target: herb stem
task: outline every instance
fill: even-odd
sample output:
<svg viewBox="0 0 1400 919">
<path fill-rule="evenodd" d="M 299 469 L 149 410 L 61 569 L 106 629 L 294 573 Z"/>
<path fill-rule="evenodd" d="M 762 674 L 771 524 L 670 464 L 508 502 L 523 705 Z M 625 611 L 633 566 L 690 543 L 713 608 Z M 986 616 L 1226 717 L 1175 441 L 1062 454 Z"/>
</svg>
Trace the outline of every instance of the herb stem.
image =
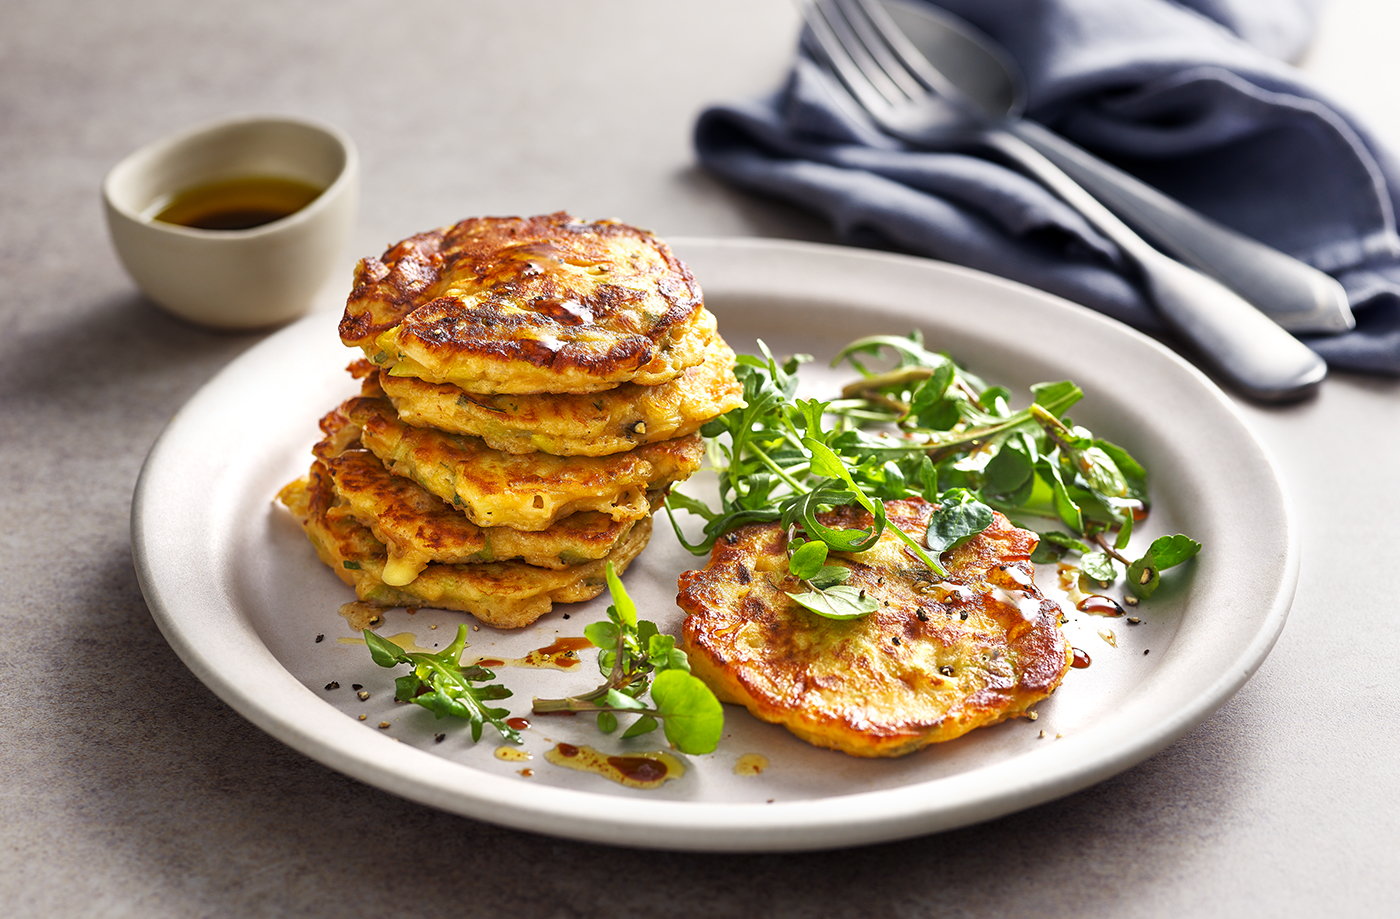
<svg viewBox="0 0 1400 919">
<path fill-rule="evenodd" d="M 872 374 L 856 380 L 844 386 L 841 391 L 842 398 L 859 398 L 872 399 L 872 396 L 882 396 L 877 390 L 921 381 L 934 375 L 934 370 L 928 367 L 910 366 Z M 907 406 L 903 407 L 907 414 Z M 890 402 L 898 402 L 891 399 Z"/>
<path fill-rule="evenodd" d="M 1126 566 L 1132 565 L 1132 560 L 1124 556 L 1121 552 L 1105 539 L 1102 531 L 1094 533 L 1092 537 L 1095 542 L 1105 554 Z"/>
<path fill-rule="evenodd" d="M 749 449 L 756 457 L 797 494 L 804 494 L 812 490 L 792 477 L 789 473 L 776 464 L 766 452 L 756 445 L 751 445 Z M 805 469 L 795 466 L 799 471 L 805 471 Z"/>
</svg>

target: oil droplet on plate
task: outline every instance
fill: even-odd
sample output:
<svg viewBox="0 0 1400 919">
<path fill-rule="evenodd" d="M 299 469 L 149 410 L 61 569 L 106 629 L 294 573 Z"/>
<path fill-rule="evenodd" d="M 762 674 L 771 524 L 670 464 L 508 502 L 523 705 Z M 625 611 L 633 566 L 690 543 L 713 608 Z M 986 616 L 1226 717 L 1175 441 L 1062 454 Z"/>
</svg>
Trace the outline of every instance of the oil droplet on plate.
<svg viewBox="0 0 1400 919">
<path fill-rule="evenodd" d="M 1091 663 L 1091 658 L 1087 653 L 1077 648 L 1073 648 L 1072 667 L 1078 669 L 1087 668 Z"/>
<path fill-rule="evenodd" d="M 357 633 L 365 629 L 370 628 L 381 623 L 383 610 L 371 604 L 356 600 L 341 605 L 338 610 L 339 614 L 346 620 L 348 625 Z"/>
<path fill-rule="evenodd" d="M 383 637 L 409 652 L 433 653 L 433 649 L 423 648 L 418 645 L 416 635 L 408 631 Z M 359 645 L 366 645 L 365 639 L 359 637 L 339 637 L 338 642 L 342 644 Z"/>
<path fill-rule="evenodd" d="M 1076 604 L 1076 609 L 1082 612 L 1109 617 L 1120 617 L 1124 615 L 1124 611 L 1120 605 L 1110 597 L 1098 594 L 1094 594 L 1086 597 Z"/>
<path fill-rule="evenodd" d="M 736 762 L 733 770 L 734 774 L 742 776 L 756 776 L 765 771 L 769 764 L 768 760 L 765 756 L 755 753 L 748 753 L 740 756 Z"/>
<path fill-rule="evenodd" d="M 506 666 L 526 667 L 531 668 L 569 670 L 578 666 L 582 662 L 577 652 L 594 646 L 584 637 L 565 636 L 557 639 L 548 646 L 532 650 L 522 657 L 518 658 L 488 657 L 480 658 L 473 662 L 481 666 L 491 668 Z"/>
<path fill-rule="evenodd" d="M 514 762 L 522 762 L 531 760 L 534 756 L 527 751 L 519 747 L 502 745 L 495 748 L 495 757 L 500 760 Z"/>
<path fill-rule="evenodd" d="M 646 789 L 657 788 L 669 780 L 678 778 L 684 774 L 685 766 L 673 755 L 663 752 L 651 752 L 629 755 L 610 755 L 588 746 L 577 746 L 565 743 L 559 743 L 545 753 L 545 759 L 553 764 L 580 771 L 592 773 L 629 787 Z"/>
</svg>

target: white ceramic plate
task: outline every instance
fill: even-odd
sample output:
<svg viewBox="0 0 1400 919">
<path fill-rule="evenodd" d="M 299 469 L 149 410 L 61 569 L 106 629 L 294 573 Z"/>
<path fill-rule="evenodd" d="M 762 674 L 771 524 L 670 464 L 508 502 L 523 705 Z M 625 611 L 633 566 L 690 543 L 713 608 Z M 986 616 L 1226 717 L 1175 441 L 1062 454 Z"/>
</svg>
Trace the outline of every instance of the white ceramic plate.
<svg viewBox="0 0 1400 919">
<path fill-rule="evenodd" d="M 1072 671 L 1054 697 L 1038 706 L 1038 720 L 1002 724 L 898 760 L 868 761 L 816 749 L 731 707 L 719 752 L 686 759 L 686 775 L 655 790 L 637 790 L 547 763 L 542 754 L 561 741 L 617 752 L 656 750 L 660 734 L 626 742 L 596 732 L 587 718 L 533 718 L 524 747 L 530 762 L 501 760 L 490 728 L 479 743 L 418 707 L 392 704 L 392 671 L 377 668 L 336 611 L 352 595 L 315 557 L 299 528 L 272 498 L 283 484 L 305 472 L 320 416 L 357 389 L 342 369 L 354 356 L 337 340 L 335 312 L 323 311 L 270 337 L 223 370 L 181 410 L 153 448 L 135 492 L 132 538 L 141 585 L 158 625 L 193 674 L 253 723 L 305 754 L 364 782 L 431 806 L 514 827 L 575 838 L 656 847 L 742 851 L 831 847 L 922 834 L 999 816 L 1083 788 L 1147 757 L 1207 717 L 1252 675 L 1283 625 L 1296 582 L 1296 547 L 1275 469 L 1223 395 L 1198 372 L 1152 341 L 1083 308 L 996 278 L 919 259 L 791 242 L 679 240 L 674 246 L 693 268 L 728 340 L 741 351 L 762 337 L 777 353 L 808 352 L 820 358 L 802 373 L 811 392 L 830 391 L 843 377 L 821 360 L 858 335 L 922 330 L 931 346 L 952 352 L 973 371 L 1022 393 L 1033 382 L 1071 377 L 1089 394 L 1072 415 L 1100 435 L 1125 445 L 1153 471 L 1154 510 L 1141 537 L 1187 531 L 1206 546 L 1196 562 L 1139 611 L 1141 625 L 1070 612 L 1069 635 L 1094 663 Z M 644 615 L 676 631 L 676 576 L 701 562 L 680 549 L 662 516 L 652 544 L 625 578 Z M 607 605 L 603 599 L 559 608 L 525 632 L 475 631 L 470 654 L 511 658 L 581 632 Z M 575 671 L 505 667 L 497 674 L 515 690 L 513 713 L 527 716 L 530 697 L 572 695 L 598 683 L 590 653 Z M 423 647 L 446 644 L 462 617 L 449 612 L 390 612 L 380 634 L 409 634 Z M 735 768 L 750 753 L 768 762 L 757 776 Z M 350 688 L 357 682 L 372 694 L 362 702 Z"/>
</svg>

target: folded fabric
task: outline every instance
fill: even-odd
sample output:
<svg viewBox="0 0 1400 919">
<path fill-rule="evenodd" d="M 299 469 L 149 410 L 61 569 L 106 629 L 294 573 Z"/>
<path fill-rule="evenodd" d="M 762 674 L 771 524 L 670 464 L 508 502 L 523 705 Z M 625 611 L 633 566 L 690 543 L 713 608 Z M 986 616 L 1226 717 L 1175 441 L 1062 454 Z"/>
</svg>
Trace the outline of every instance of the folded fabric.
<svg viewBox="0 0 1400 919">
<path fill-rule="evenodd" d="M 1015 60 L 1026 82 L 1026 115 L 1221 222 L 1303 259 L 1338 278 L 1348 292 L 1359 326 L 1348 334 L 1305 338 L 1335 368 L 1400 376 L 1400 241 L 1394 224 L 1400 166 L 1355 117 L 1311 87 L 1304 75 L 1284 61 L 1304 49 L 1314 24 L 1311 6 L 1304 0 L 942 0 L 937 4 L 1000 42 Z M 783 89 L 770 96 L 711 107 L 697 121 L 695 143 L 701 164 L 728 182 L 816 210 L 851 244 L 908 251 L 996 273 L 1066 297 L 1151 332 L 1161 323 L 1116 248 L 1046 189 L 1009 166 L 970 149 L 914 149 L 884 136 L 845 104 L 818 66 L 799 56 Z"/>
</svg>

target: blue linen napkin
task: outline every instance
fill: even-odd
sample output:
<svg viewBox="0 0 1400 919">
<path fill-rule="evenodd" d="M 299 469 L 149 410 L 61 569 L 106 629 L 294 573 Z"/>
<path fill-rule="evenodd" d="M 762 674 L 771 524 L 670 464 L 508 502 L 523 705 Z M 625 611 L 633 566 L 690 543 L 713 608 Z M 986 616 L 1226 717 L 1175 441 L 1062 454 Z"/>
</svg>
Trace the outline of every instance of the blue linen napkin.
<svg viewBox="0 0 1400 919">
<path fill-rule="evenodd" d="M 1400 376 L 1400 244 L 1395 221 L 1400 166 L 1355 117 L 1308 85 L 1306 77 L 1286 62 L 1304 50 L 1314 24 L 1314 0 L 937 0 L 939 5 L 1001 43 L 1015 59 L 1027 84 L 1026 114 L 1216 220 L 1282 249 L 1337 277 L 1347 290 L 1359 325 L 1350 333 L 1304 339 L 1335 368 Z M 985 270 L 1067 297 L 1150 332 L 1161 323 L 1114 247 L 1042 186 L 976 151 L 911 149 L 885 137 L 836 102 L 820 68 L 800 56 L 783 88 L 771 96 L 710 107 L 698 119 L 694 141 L 701 164 L 728 182 L 818 211 L 851 244 L 906 251 Z"/>
</svg>

